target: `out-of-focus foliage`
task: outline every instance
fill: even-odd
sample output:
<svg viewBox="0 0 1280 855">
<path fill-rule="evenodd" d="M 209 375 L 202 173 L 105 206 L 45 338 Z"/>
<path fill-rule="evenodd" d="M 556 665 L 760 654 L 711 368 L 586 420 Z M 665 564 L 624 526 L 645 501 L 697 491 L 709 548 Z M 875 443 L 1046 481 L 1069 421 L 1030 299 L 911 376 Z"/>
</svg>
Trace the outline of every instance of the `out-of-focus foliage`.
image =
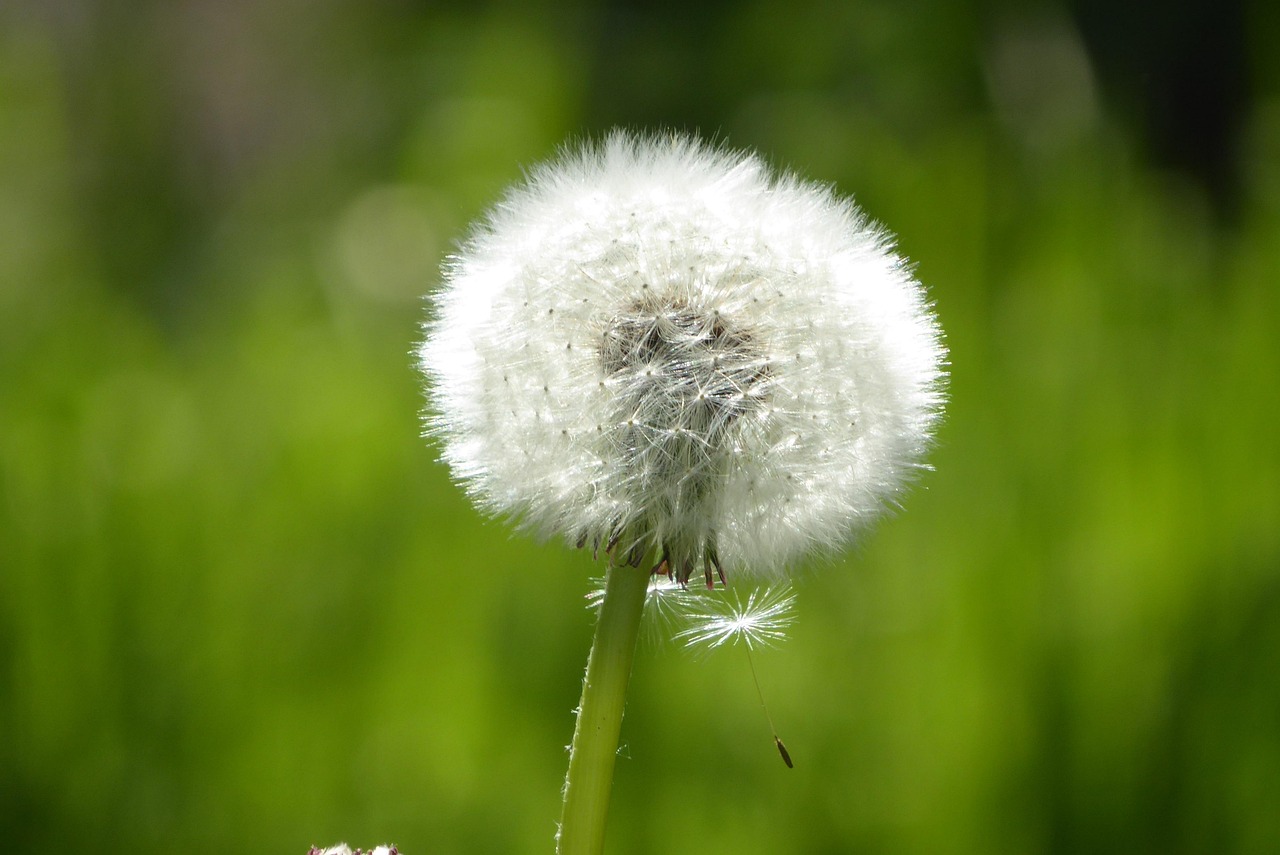
<svg viewBox="0 0 1280 855">
<path fill-rule="evenodd" d="M 1276 12 L 1258 2 L 1206 19 L 1151 6 L 1149 21 L 1107 20 L 1108 5 L 1013 7 L 964 3 L 465 4 L 32 0 L 0 6 L 0 838 L 12 852 L 304 852 L 310 843 L 394 841 L 408 853 L 549 852 L 591 618 L 582 598 L 599 566 L 561 544 L 535 545 L 477 517 L 418 434 L 420 394 L 409 356 L 439 259 L 501 188 L 566 138 L 619 124 L 695 128 L 837 185 L 894 229 L 936 301 L 953 355 L 952 402 L 929 475 L 895 515 L 844 560 L 802 574 L 792 640 L 755 658 L 795 770 L 778 762 L 740 650 L 698 659 L 659 645 L 638 656 L 609 833 L 612 853 L 1276 852 L 1280 847 L 1280 239 L 1280 107 Z M 1203 58 L 1203 140 L 1172 98 L 1147 98 L 1181 50 Z"/>
</svg>

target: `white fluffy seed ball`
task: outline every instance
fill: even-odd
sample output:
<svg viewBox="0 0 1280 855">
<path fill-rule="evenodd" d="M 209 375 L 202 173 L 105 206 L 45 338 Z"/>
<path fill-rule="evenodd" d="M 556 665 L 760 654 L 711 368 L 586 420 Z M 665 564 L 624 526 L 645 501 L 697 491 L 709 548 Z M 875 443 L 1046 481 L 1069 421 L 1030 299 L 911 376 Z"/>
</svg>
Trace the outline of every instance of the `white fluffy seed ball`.
<svg viewBox="0 0 1280 855">
<path fill-rule="evenodd" d="M 777 575 L 808 551 L 835 548 L 880 512 L 918 468 L 940 412 L 945 348 L 922 289 L 884 231 L 847 200 L 791 175 L 774 176 L 756 156 L 717 150 L 685 136 L 639 138 L 617 131 L 600 144 L 569 152 L 535 170 L 500 202 L 448 262 L 419 358 L 428 382 L 427 432 L 438 437 L 454 474 L 482 509 L 637 565 L 647 555 L 683 583 L 699 567 L 707 577 Z"/>
</svg>

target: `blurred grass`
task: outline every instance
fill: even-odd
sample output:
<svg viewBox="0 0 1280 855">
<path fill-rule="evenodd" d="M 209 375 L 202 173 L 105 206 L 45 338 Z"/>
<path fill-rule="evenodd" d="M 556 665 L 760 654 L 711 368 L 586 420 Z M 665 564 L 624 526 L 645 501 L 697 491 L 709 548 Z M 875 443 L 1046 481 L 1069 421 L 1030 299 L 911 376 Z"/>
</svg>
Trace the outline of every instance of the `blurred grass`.
<svg viewBox="0 0 1280 855">
<path fill-rule="evenodd" d="M 1259 38 L 1255 95 L 1242 119 L 1239 209 L 1225 218 L 1194 177 L 1149 163 L 1137 131 L 1106 108 L 1075 30 L 1052 6 L 1034 19 L 935 2 L 916 9 L 716 4 L 694 12 L 613 5 L 482 10 L 282 1 L 265 4 L 35 4 L 0 10 L 0 709 L 0 836 L 13 851 L 304 851 L 309 843 L 396 841 L 406 853 L 549 852 L 590 623 L 582 598 L 599 566 L 559 544 L 536 545 L 473 513 L 416 432 L 421 396 L 409 356 L 439 258 L 502 187 L 569 136 L 622 124 L 692 126 L 836 184 L 894 229 L 936 301 L 952 352 L 952 401 L 930 474 L 896 514 L 844 559 L 800 574 L 800 617 L 789 644 L 756 658 L 775 719 L 798 764 L 789 773 L 775 757 L 743 658 L 731 651 L 700 660 L 661 646 L 638 658 L 610 832 L 611 852 L 1275 852 L 1280 837 L 1280 395 L 1280 112 Z"/>
</svg>

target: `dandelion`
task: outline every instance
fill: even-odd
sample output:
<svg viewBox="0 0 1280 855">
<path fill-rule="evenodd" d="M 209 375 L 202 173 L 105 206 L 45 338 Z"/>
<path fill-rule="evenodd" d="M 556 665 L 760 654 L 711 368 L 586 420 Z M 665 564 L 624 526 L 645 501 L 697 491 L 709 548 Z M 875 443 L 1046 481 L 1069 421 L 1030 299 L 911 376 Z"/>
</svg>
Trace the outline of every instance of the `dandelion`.
<svg viewBox="0 0 1280 855">
<path fill-rule="evenodd" d="M 640 139 L 616 132 L 604 142 L 533 170 L 525 184 L 510 192 L 449 262 L 419 361 L 430 382 L 428 431 L 442 440 L 444 458 L 479 506 L 543 535 L 563 534 L 570 542 L 636 565 L 648 554 L 683 583 L 700 567 L 708 583 L 723 576 L 776 576 L 809 550 L 832 550 L 889 504 L 920 465 L 939 411 L 944 350 L 924 293 L 885 232 L 829 189 L 788 176 L 774 177 L 758 157 L 720 152 L 683 137 Z"/>
<path fill-rule="evenodd" d="M 599 853 L 627 682 L 651 573 L 672 577 L 681 589 L 699 570 L 707 585 L 742 579 L 777 579 L 807 553 L 835 549 L 892 503 L 919 468 L 940 412 L 945 351 L 925 294 L 884 230 L 826 187 L 772 172 L 755 156 L 716 150 L 685 136 L 639 137 L 619 132 L 534 170 L 495 207 L 448 263 L 418 360 L 429 382 L 427 431 L 441 442 L 443 458 L 479 507 L 543 536 L 557 535 L 610 559 L 574 736 L 557 845 L 559 853 Z M 706 643 L 766 643 L 781 615 L 750 617 L 763 601 L 747 600 L 745 612 L 702 625 Z"/>
</svg>

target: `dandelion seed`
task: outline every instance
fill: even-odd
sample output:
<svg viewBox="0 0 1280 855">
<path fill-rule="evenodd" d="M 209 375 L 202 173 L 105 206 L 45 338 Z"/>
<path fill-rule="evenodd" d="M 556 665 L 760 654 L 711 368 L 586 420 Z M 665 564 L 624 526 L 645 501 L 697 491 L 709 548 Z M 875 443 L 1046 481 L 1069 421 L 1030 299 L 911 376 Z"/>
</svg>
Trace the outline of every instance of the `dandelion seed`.
<svg viewBox="0 0 1280 855">
<path fill-rule="evenodd" d="M 743 641 L 749 667 L 758 696 L 776 748 L 788 768 L 794 767 L 791 756 L 778 734 L 766 702 L 752 656 L 754 646 L 772 646 L 785 638 L 785 632 L 793 620 L 795 597 L 788 585 L 773 589 L 754 590 L 743 600 L 735 594 L 731 600 L 714 599 L 709 595 L 702 597 L 710 608 L 686 613 L 693 625 L 675 635 L 690 647 L 704 644 L 713 649 L 729 644 L 736 645 L 739 640 Z"/>
<path fill-rule="evenodd" d="M 772 646 L 785 639 L 787 629 L 794 620 L 795 595 L 789 586 L 784 585 L 774 588 L 752 590 L 744 600 L 734 592 L 730 598 L 705 596 L 698 598 L 697 604 L 686 611 L 685 616 L 691 625 L 674 636 L 690 647 L 702 645 L 712 649 L 742 641 L 750 649 L 756 646 Z"/>
<path fill-rule="evenodd" d="M 807 552 L 834 549 L 891 503 L 921 463 L 941 407 L 944 348 L 923 291 L 883 230 L 825 187 L 774 174 L 755 156 L 719 152 L 684 136 L 639 138 L 619 133 L 532 171 L 526 184 L 511 191 L 445 267 L 445 280 L 418 359 L 429 380 L 427 431 L 442 440 L 444 459 L 480 507 L 543 535 L 557 534 L 621 565 L 657 555 L 681 585 L 700 567 L 708 585 L 727 578 L 776 577 Z"/>
<path fill-rule="evenodd" d="M 794 764 L 788 751 L 781 739 L 774 733 L 774 740 L 777 748 L 784 762 L 788 768 L 794 768 Z"/>
</svg>

